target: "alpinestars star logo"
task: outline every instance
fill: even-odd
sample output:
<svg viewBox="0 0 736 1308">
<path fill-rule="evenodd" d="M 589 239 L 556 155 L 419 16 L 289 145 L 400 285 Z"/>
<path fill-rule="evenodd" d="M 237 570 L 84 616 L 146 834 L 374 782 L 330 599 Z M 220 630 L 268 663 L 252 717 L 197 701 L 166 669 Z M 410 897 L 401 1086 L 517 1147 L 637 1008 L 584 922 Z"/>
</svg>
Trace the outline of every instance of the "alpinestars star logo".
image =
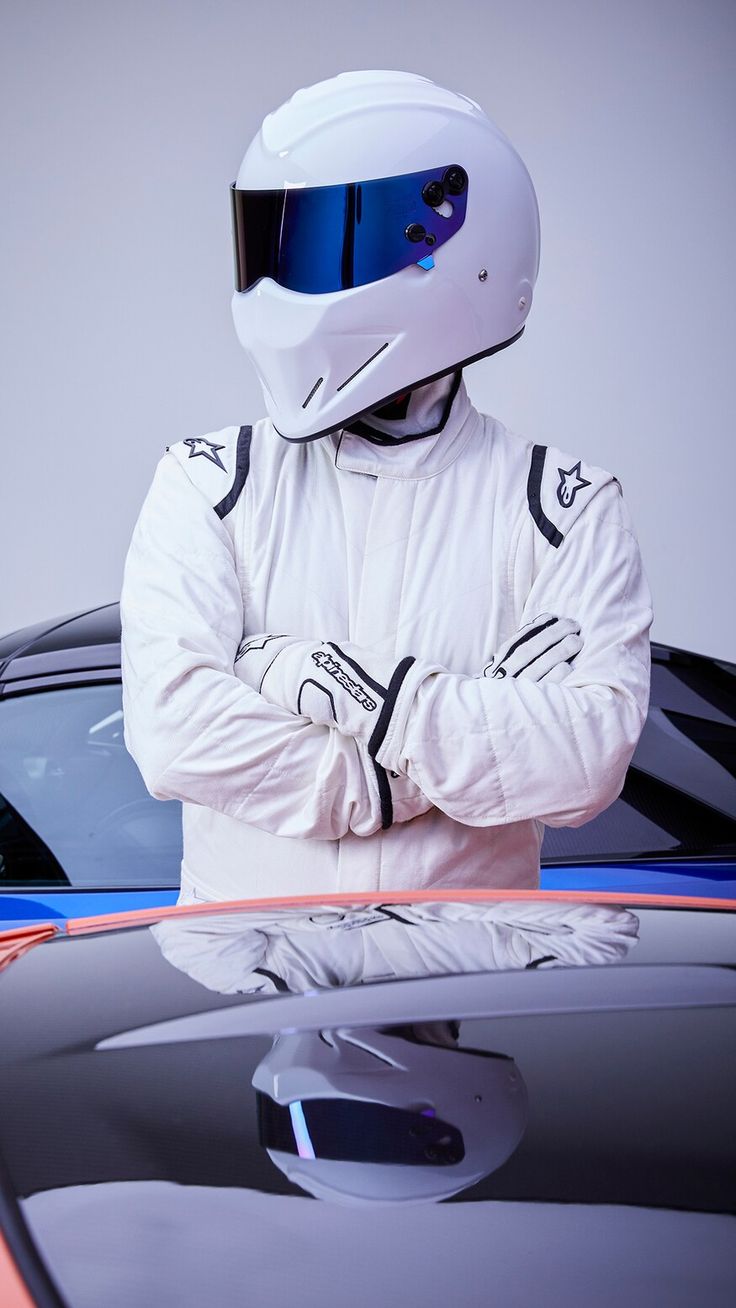
<svg viewBox="0 0 736 1308">
<path fill-rule="evenodd" d="M 223 450 L 225 446 L 211 442 L 203 438 L 186 438 L 183 443 L 189 447 L 189 458 L 201 456 L 214 464 L 222 470 L 227 471 L 219 456 L 219 451 Z"/>
<path fill-rule="evenodd" d="M 340 663 L 333 656 L 322 650 L 318 650 L 311 655 L 313 661 L 325 672 L 332 677 L 367 711 L 374 711 L 377 706 L 376 701 L 370 696 L 362 685 L 349 677 Z"/>
<path fill-rule="evenodd" d="M 592 484 L 581 476 L 581 460 L 569 470 L 558 468 L 560 482 L 557 488 L 557 500 L 563 508 L 570 508 L 578 491 Z"/>
</svg>

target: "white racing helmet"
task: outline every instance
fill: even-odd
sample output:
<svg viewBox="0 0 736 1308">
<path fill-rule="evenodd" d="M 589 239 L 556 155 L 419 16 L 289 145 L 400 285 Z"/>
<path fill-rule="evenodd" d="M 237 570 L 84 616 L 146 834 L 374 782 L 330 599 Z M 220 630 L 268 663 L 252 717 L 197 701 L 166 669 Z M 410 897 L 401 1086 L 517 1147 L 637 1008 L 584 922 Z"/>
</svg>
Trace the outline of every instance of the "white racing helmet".
<svg viewBox="0 0 736 1308">
<path fill-rule="evenodd" d="M 252 1084 L 258 1090 L 259 1138 L 275 1165 L 293 1182 L 316 1197 L 346 1205 L 435 1202 L 464 1190 L 502 1165 L 518 1146 L 527 1124 L 527 1089 L 514 1060 L 506 1056 L 456 1048 L 447 1023 L 430 1023 L 408 1038 L 395 1030 L 345 1030 L 280 1034 L 254 1074 Z"/>
<path fill-rule="evenodd" d="M 300 91 L 267 118 L 247 151 L 232 190 L 237 289 L 232 304 L 236 333 L 258 372 L 271 420 L 289 441 L 309 441 L 344 426 L 416 386 L 508 345 L 520 335 L 531 304 L 539 257 L 539 223 L 536 197 L 527 169 L 507 139 L 474 102 L 417 75 L 391 71 L 348 72 Z"/>
</svg>

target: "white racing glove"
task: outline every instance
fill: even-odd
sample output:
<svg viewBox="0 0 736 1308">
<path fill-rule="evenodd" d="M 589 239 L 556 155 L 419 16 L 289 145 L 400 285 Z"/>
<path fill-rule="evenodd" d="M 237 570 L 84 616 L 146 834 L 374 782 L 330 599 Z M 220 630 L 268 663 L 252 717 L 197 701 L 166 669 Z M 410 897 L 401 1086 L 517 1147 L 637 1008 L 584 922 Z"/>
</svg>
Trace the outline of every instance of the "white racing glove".
<svg viewBox="0 0 736 1308">
<path fill-rule="evenodd" d="M 579 653 L 583 646 L 579 624 L 572 619 L 556 617 L 550 614 L 542 614 L 529 623 L 521 627 L 497 652 L 483 670 L 483 675 L 490 678 L 519 677 L 535 681 L 561 681 L 567 676 L 571 660 Z"/>
<path fill-rule="evenodd" d="M 237 651 L 234 670 L 237 676 L 271 703 L 318 724 L 330 726 L 364 744 L 374 760 L 389 730 L 402 734 L 420 683 L 436 672 L 447 671 L 439 665 L 417 664 L 412 656 L 399 660 L 370 652 L 350 644 L 306 639 L 285 635 L 261 634 L 244 640 Z M 565 678 L 571 660 L 583 646 L 576 621 L 544 614 L 525 626 L 506 642 L 482 672 L 485 677 L 524 677 L 534 680 Z"/>
<path fill-rule="evenodd" d="M 439 665 L 417 664 L 412 656 L 399 660 L 369 652 L 349 644 L 273 635 L 260 635 L 245 640 L 238 650 L 235 661 L 235 674 L 272 703 L 317 723 L 331 726 L 363 743 L 374 759 L 390 727 L 402 731 L 420 683 L 435 672 L 444 670 Z"/>
</svg>

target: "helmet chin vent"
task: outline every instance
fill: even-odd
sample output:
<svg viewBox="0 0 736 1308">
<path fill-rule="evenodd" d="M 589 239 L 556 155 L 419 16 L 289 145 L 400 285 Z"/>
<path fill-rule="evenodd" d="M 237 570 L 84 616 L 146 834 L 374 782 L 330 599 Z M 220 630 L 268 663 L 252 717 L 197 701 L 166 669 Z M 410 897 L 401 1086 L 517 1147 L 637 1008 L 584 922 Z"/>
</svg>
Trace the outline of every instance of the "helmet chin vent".
<svg viewBox="0 0 736 1308">
<path fill-rule="evenodd" d="M 324 381 L 324 377 L 319 377 L 312 387 L 302 405 L 302 409 L 305 409 L 313 398 L 319 388 Z"/>
<path fill-rule="evenodd" d="M 341 391 L 387 348 L 390 343 L 387 341 L 382 345 L 367 359 L 347 378 L 336 388 L 336 393 Z"/>
</svg>

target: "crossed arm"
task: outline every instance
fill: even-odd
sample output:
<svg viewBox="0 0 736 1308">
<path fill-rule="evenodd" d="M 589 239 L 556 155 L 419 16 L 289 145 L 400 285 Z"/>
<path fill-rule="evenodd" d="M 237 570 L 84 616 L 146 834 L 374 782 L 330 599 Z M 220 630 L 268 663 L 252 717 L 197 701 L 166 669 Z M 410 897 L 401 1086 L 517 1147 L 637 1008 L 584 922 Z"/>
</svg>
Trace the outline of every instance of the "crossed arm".
<svg viewBox="0 0 736 1308">
<path fill-rule="evenodd" d="M 335 839 L 350 831 L 367 836 L 386 823 L 386 790 L 389 786 L 393 821 L 405 821 L 435 806 L 462 823 L 485 826 L 536 816 L 556 826 L 584 822 L 617 796 L 644 719 L 648 689 L 648 627 L 652 615 L 634 538 L 617 517 L 580 519 L 572 549 L 568 540 L 538 577 L 527 602 L 524 628 L 484 671 L 496 675 L 458 676 L 437 665 L 404 660 L 398 665 L 348 645 L 338 647 L 348 661 L 345 680 L 360 684 L 377 703 L 369 723 L 354 693 L 325 670 L 335 648 L 318 641 L 289 640 L 266 676 L 262 664 L 242 652 L 243 607 L 229 533 L 173 457 L 162 460 L 138 522 L 127 561 L 122 601 L 126 740 L 153 795 L 199 803 L 280 835 Z M 553 629 L 554 614 L 577 612 L 585 644 L 581 651 L 575 623 Z M 547 645 L 526 666 L 520 663 L 540 642 Z"/>
<path fill-rule="evenodd" d="M 136 526 L 127 559 L 121 600 L 124 722 L 126 743 L 152 795 L 162 799 L 175 798 L 204 806 L 282 836 L 335 839 L 351 831 L 363 836 L 380 828 L 382 819 L 377 767 L 360 743 L 269 703 L 234 674 L 234 661 L 243 633 L 243 605 L 231 538 L 226 528 L 171 454 L 160 462 Z M 432 807 L 411 780 L 399 778 L 393 812 L 402 821 Z"/>
</svg>

